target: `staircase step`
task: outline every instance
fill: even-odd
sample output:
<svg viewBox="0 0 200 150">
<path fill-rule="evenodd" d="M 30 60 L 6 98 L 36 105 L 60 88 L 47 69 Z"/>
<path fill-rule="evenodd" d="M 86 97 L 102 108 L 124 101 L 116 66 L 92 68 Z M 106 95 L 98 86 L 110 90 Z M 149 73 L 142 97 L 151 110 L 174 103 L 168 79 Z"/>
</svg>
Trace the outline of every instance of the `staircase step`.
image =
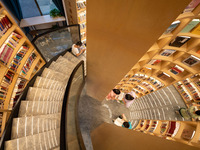
<svg viewBox="0 0 200 150">
<path fill-rule="evenodd" d="M 64 91 L 60 91 L 49 89 L 45 89 L 34 87 L 29 87 L 29 88 L 26 99 L 30 101 L 36 101 L 34 100 L 39 101 L 62 101 L 64 96 Z"/>
<path fill-rule="evenodd" d="M 60 145 L 60 128 L 57 128 L 57 129 L 41 133 L 34 135 L 24 137 L 12 140 L 6 141 L 5 144 L 5 150 L 28 150 L 26 149 L 31 150 L 47 149 L 51 149 L 56 148 Z"/>
<path fill-rule="evenodd" d="M 35 81 L 34 86 L 35 87 L 47 89 L 58 90 L 63 91 L 65 88 L 64 84 L 62 82 L 53 80 L 38 76 Z"/>
<path fill-rule="evenodd" d="M 75 67 L 75 65 L 69 64 L 66 63 L 66 64 L 62 62 L 63 63 L 58 62 L 54 62 L 56 61 L 52 62 L 50 66 L 47 68 L 54 70 L 58 72 L 60 72 L 64 74 L 69 77 L 70 76 L 72 72 Z"/>
<path fill-rule="evenodd" d="M 69 52 L 67 52 L 63 57 L 69 60 L 69 61 L 74 62 L 74 63 L 79 61 L 78 58 Z"/>
<path fill-rule="evenodd" d="M 66 58 L 62 56 L 58 56 L 60 57 L 55 61 L 58 63 L 64 64 L 68 66 L 73 68 L 73 66 L 75 66 L 80 62 L 77 58 L 75 62 L 74 60 L 73 62 Z"/>
<path fill-rule="evenodd" d="M 43 71 L 41 76 L 45 78 L 57 81 L 59 81 L 63 83 L 67 83 L 67 82 L 69 78 L 70 77 L 60 72 L 58 72 L 54 70 L 47 68 L 46 67 Z"/>
<path fill-rule="evenodd" d="M 45 132 L 59 128 L 60 124 L 60 114 L 57 114 L 57 116 L 55 115 L 47 115 L 33 116 L 25 117 L 15 118 L 13 119 L 12 130 L 11 139 L 14 139 L 28 136 Z"/>
<path fill-rule="evenodd" d="M 56 114 L 61 112 L 62 106 L 62 100 L 61 102 L 59 101 L 29 101 L 25 100 L 27 101 L 21 101 L 20 109 L 19 112 L 18 116 L 20 117 L 29 116 L 44 115 L 49 114 Z"/>
</svg>

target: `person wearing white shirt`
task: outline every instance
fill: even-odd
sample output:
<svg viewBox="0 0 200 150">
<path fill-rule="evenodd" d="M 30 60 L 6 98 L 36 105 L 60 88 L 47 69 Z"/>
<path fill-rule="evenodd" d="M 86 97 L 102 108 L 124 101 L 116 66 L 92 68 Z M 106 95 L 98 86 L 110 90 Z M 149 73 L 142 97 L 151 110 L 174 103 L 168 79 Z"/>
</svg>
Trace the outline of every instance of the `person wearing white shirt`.
<svg viewBox="0 0 200 150">
<path fill-rule="evenodd" d="M 78 57 L 79 56 L 83 53 L 85 52 L 86 48 L 82 46 L 82 42 L 81 41 L 77 42 L 77 43 L 72 45 L 72 53 L 76 56 Z"/>
</svg>

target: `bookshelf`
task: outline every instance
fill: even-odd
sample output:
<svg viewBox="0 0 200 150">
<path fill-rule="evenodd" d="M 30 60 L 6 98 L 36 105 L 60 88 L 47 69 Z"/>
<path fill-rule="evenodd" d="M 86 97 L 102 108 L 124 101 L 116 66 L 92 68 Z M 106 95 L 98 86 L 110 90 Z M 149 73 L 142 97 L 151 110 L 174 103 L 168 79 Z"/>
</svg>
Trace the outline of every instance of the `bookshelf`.
<svg viewBox="0 0 200 150">
<path fill-rule="evenodd" d="M 16 102 L 23 91 L 24 88 L 34 75 L 45 63 L 43 59 L 34 47 L 20 28 L 4 5 L 0 1 L 0 59 L 0 102 L 0 117 L 1 123 L 0 134 L 0 138 L 5 127 L 6 122 Z M 21 73 L 26 69 L 26 75 Z M 35 54 L 33 59 L 31 55 Z"/>
<path fill-rule="evenodd" d="M 140 120 L 139 123 L 133 130 L 160 137 L 164 139 L 172 140 L 178 142 L 179 142 L 193 146 L 198 147 L 200 147 L 200 122 L 184 121 L 177 121 L 159 120 Z"/>
<path fill-rule="evenodd" d="M 76 1 L 71 0 L 67 0 L 64 2 L 64 6 L 66 9 L 68 21 L 69 26 L 70 25 L 75 24 L 79 24 L 80 26 L 81 41 L 84 43 L 86 43 L 86 0 L 74 0 Z"/>
<path fill-rule="evenodd" d="M 186 104 L 189 104 L 191 100 L 186 100 L 184 93 L 188 94 L 194 102 L 199 102 L 194 97 L 199 95 L 199 78 L 191 79 L 192 76 L 199 74 L 200 62 L 200 5 L 197 5 L 193 10 L 186 8 L 176 19 L 170 26 L 158 39 L 143 56 L 132 68 L 119 83 L 115 86 L 119 88 L 123 91 L 127 90 L 131 90 L 136 91 L 137 96 L 140 97 L 144 95 L 155 91 L 159 89 L 167 86 L 173 84 L 177 89 L 181 94 Z M 182 82 L 187 79 L 188 79 L 194 89 L 190 89 Z M 191 93 L 195 91 L 195 94 Z M 184 87 L 181 89 L 177 88 Z M 144 88 L 144 90 L 140 88 Z M 189 92 L 185 92 L 185 90 Z"/>
</svg>

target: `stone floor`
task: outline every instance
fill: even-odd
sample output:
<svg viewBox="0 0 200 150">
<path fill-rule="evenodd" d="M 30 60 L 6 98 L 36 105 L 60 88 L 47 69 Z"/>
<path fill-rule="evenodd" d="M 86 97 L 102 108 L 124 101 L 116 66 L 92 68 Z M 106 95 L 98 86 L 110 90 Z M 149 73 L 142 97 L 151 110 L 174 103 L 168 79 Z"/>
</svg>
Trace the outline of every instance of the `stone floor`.
<svg viewBox="0 0 200 150">
<path fill-rule="evenodd" d="M 140 119 L 144 119 L 167 120 L 185 120 L 181 116 L 176 114 L 175 111 L 182 107 L 186 107 L 181 97 L 174 87 L 171 84 L 171 86 L 164 88 L 153 93 L 147 95 L 134 101 L 130 108 L 126 108 L 123 104 L 119 103 L 116 101 L 105 101 L 107 100 L 100 101 L 86 95 L 85 94 L 85 89 L 83 90 L 81 98 L 79 104 L 79 114 L 80 126 L 83 137 L 85 144 L 87 150 L 93 150 L 92 143 L 90 137 L 91 130 L 93 130 L 104 122 L 113 124 L 112 119 L 116 119 L 119 115 L 123 113 L 126 115 L 127 119 L 131 121 L 133 128 L 136 127 Z"/>
</svg>

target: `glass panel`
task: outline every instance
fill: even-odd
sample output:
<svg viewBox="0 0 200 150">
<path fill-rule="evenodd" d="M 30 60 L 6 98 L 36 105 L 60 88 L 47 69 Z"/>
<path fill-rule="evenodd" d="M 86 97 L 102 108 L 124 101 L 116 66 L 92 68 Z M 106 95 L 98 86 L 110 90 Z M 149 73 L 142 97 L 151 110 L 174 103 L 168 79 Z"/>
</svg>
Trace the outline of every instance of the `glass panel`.
<svg viewBox="0 0 200 150">
<path fill-rule="evenodd" d="M 78 106 L 77 107 L 77 102 L 79 98 L 80 93 L 79 93 L 81 89 L 80 88 L 84 81 L 83 76 L 83 71 L 82 66 L 80 66 L 75 75 L 72 81 L 72 82 L 69 94 L 68 101 L 67 109 L 66 124 L 66 131 L 67 139 L 66 143 L 68 144 L 68 149 L 69 147 L 69 142 L 71 147 L 72 142 L 73 140 L 73 147 L 76 147 L 76 149 L 80 149 L 78 141 L 76 126 L 76 119 L 78 119 L 76 115 L 76 110 Z"/>
<path fill-rule="evenodd" d="M 53 2 L 52 0 L 36 0 L 38 4 L 43 15 L 49 15 L 51 10 L 56 8 L 57 10 L 57 8 Z"/>
<path fill-rule="evenodd" d="M 79 34 L 79 30 L 78 25 L 77 26 L 73 26 L 60 29 L 55 31 L 49 32 L 48 32 L 37 38 L 34 42 L 34 43 L 39 50 L 45 58 L 48 61 L 53 58 L 53 57 L 66 50 L 67 49 L 71 48 L 72 44 L 75 43 L 80 40 Z"/>
</svg>

